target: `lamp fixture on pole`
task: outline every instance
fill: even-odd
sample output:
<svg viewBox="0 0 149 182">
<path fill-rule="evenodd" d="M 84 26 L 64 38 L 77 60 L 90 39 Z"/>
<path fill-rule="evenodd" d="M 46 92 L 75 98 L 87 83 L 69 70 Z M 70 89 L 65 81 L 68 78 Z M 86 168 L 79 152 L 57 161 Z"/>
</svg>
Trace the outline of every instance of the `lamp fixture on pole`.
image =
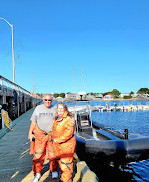
<svg viewBox="0 0 149 182">
<path fill-rule="evenodd" d="M 12 56 L 13 70 L 13 81 L 15 84 L 15 66 L 14 53 L 14 46 L 13 33 L 13 25 L 9 23 L 6 19 L 0 17 L 0 19 L 4 20 L 11 28 L 12 40 Z"/>
</svg>

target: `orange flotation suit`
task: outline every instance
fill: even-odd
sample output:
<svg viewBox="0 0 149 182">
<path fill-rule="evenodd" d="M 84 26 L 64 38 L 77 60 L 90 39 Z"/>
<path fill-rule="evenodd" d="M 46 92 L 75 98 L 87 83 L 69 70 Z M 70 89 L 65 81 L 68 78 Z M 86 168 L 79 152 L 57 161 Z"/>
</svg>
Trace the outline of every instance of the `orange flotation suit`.
<svg viewBox="0 0 149 182">
<path fill-rule="evenodd" d="M 62 180 L 62 182 L 70 182 L 72 181 L 73 165 L 73 156 L 75 151 L 76 145 L 76 140 L 74 134 L 74 118 L 70 116 L 69 115 L 67 111 L 66 110 L 61 118 L 56 118 L 55 122 L 54 122 L 52 135 L 53 139 L 53 147 L 54 145 L 55 154 L 58 160 L 59 166 L 62 172 L 61 178 Z"/>
<path fill-rule="evenodd" d="M 47 133 L 39 129 L 39 128 L 36 123 L 36 125 L 33 131 L 33 132 L 35 136 L 35 141 L 32 141 L 30 147 L 30 154 L 33 154 L 34 156 L 32 162 L 33 160 L 33 170 L 34 174 L 39 173 L 40 173 L 43 167 L 43 164 L 45 159 L 46 151 L 46 147 L 48 152 L 48 157 L 50 161 L 50 171 L 52 172 L 57 171 L 57 165 L 56 158 L 53 146 L 52 137 L 52 133 Z"/>
</svg>

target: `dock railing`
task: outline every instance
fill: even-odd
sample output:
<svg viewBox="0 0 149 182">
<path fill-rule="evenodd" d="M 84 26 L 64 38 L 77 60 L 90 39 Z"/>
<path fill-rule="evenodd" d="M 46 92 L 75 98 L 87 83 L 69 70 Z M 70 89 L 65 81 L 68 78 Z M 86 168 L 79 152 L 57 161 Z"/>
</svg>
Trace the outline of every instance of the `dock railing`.
<svg viewBox="0 0 149 182">
<path fill-rule="evenodd" d="M 16 110 L 17 108 L 17 113 L 18 117 L 20 114 L 20 110 L 23 106 L 23 112 L 26 112 L 29 108 L 33 107 L 33 106 L 41 101 L 41 98 L 36 98 L 36 95 L 31 95 L 31 93 L 27 90 L 15 83 L 14 83 L 6 78 L 0 75 L 0 94 L 1 102 L 0 104 L 7 104 L 7 98 L 13 98 L 13 102 L 17 105 Z"/>
<path fill-rule="evenodd" d="M 15 91 L 20 92 L 27 94 L 28 95 L 32 94 L 30 92 L 18 85 L 19 84 L 14 83 L 6 78 L 0 75 L 0 94 L 3 95 L 5 93 L 9 95 L 7 96 L 12 96 L 13 94 L 13 90 L 17 90 Z M 9 86 L 10 84 L 10 88 Z"/>
</svg>

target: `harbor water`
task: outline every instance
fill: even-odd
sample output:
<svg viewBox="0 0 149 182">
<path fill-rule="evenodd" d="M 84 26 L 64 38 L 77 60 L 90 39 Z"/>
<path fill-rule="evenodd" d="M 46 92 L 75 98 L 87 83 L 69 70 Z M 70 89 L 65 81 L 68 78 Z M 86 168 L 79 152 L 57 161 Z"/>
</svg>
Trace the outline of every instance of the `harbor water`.
<svg viewBox="0 0 149 182">
<path fill-rule="evenodd" d="M 102 124 L 107 125 L 105 126 L 111 127 L 120 132 L 123 132 L 126 127 L 129 131 L 129 135 L 138 134 L 138 135 L 149 136 L 149 110 L 139 110 L 137 111 L 124 111 L 126 112 L 121 111 L 101 112 L 92 112 L 92 119 L 97 121 Z M 117 182 L 116 176 L 119 176 L 119 179 L 125 179 L 125 181 L 137 181 L 141 182 L 145 181 L 149 181 L 149 160 L 146 160 L 137 162 L 131 163 L 129 163 L 127 167 L 120 171 L 115 171 L 116 175 L 113 176 L 114 180 L 116 180 Z M 148 105 L 149 101 L 108 101 L 108 105 L 114 106 L 114 104 L 121 105 Z M 88 103 L 92 106 L 98 105 L 105 106 L 106 102 L 107 101 L 92 101 Z M 83 105 L 88 104 L 85 102 L 78 102 L 77 105 Z M 66 104 L 73 106 L 75 104 L 71 102 L 66 102 Z M 106 170 L 105 175 L 108 175 L 108 172 L 110 172 L 110 169 L 104 169 Z M 114 169 L 112 169 L 112 173 L 114 174 Z M 106 179 L 104 180 L 102 176 L 103 181 L 106 181 Z"/>
</svg>

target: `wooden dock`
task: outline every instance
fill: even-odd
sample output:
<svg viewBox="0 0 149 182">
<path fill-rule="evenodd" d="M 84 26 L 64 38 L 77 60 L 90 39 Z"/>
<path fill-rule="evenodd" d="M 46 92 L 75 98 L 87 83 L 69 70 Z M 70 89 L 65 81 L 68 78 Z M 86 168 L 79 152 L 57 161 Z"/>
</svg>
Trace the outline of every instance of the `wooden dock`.
<svg viewBox="0 0 149 182">
<path fill-rule="evenodd" d="M 28 138 L 28 133 L 30 125 L 30 119 L 33 112 L 34 108 L 33 108 L 28 111 L 15 120 L 13 122 L 12 126 L 15 126 L 13 131 L 9 130 L 9 133 L 7 129 L 5 131 L 0 129 L 0 182 L 32 182 L 32 181 L 34 177 L 32 169 L 32 160 L 33 156 L 29 154 L 30 142 Z M 94 172 L 92 172 L 84 161 L 80 161 L 77 159 L 74 163 L 74 167 L 73 182 L 98 182 L 98 179 Z M 42 172 L 42 176 L 39 182 L 60 182 L 60 180 L 58 179 L 52 179 L 51 176 L 49 169 L 49 161 L 47 155 L 46 157 L 43 168 Z"/>
<path fill-rule="evenodd" d="M 30 118 L 33 111 L 33 109 L 31 109 L 24 114 L 19 117 L 17 123 L 14 128 L 14 131 L 10 131 L 0 139 L 0 181 L 3 182 L 31 182 L 34 177 L 33 175 L 32 168 L 32 157 L 33 156 L 29 155 L 29 151 L 30 143 L 28 139 L 28 133 L 30 125 Z M 57 182 L 59 181 L 59 179 L 55 180 L 52 180 L 51 176 L 49 173 L 49 168 L 48 159 L 46 159 L 44 165 L 42 177 L 41 176 L 40 182 L 52 181 Z"/>
</svg>

